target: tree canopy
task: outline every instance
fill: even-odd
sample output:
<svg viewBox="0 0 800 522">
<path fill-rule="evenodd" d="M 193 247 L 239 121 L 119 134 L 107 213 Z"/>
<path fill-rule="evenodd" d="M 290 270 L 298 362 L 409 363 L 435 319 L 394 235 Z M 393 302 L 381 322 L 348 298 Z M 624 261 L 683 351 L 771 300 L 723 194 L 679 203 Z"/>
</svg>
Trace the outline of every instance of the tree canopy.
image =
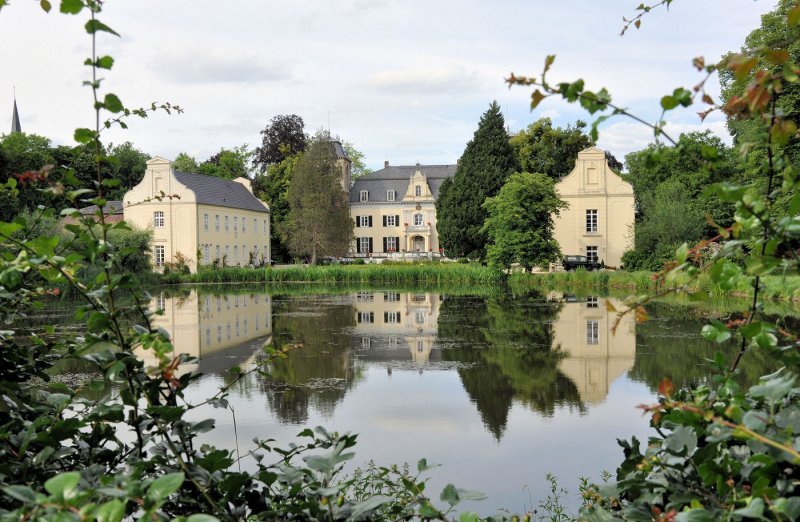
<svg viewBox="0 0 800 522">
<path fill-rule="evenodd" d="M 334 255 L 338 256 L 346 254 L 353 236 L 353 222 L 350 216 L 348 195 L 341 187 L 341 170 L 331 143 L 330 135 L 325 131 L 319 131 L 311 141 L 307 149 L 301 156 L 292 170 L 288 194 L 289 210 L 285 223 L 281 231 L 291 253 L 298 257 L 309 257 L 311 263 L 315 264 L 319 256 Z"/>
<path fill-rule="evenodd" d="M 544 267 L 560 258 L 560 247 L 554 236 L 554 216 L 568 205 L 558 197 L 553 179 L 543 173 L 516 173 L 511 175 L 501 189 L 497 196 L 487 199 L 483 205 L 488 214 L 483 229 L 488 237 L 487 257 L 490 265 L 502 268 L 508 268 L 516 262 L 528 270 L 535 267 Z"/>
<path fill-rule="evenodd" d="M 298 153 L 282 160 L 281 162 L 269 165 L 266 172 L 258 174 L 254 177 L 253 186 L 254 194 L 260 199 L 268 203 L 271 211 L 271 221 L 274 230 L 281 230 L 284 226 L 290 209 L 289 200 L 289 190 L 292 173 L 302 154 Z M 290 259 L 289 250 L 283 234 L 273 234 L 271 239 L 273 259 L 286 261 Z"/>
<path fill-rule="evenodd" d="M 514 171 L 516 164 L 514 153 L 509 141 L 500 107 L 496 102 L 492 102 L 489 109 L 483 114 L 473 138 L 467 145 L 453 178 L 445 181 L 440 188 L 440 194 L 436 203 L 437 227 L 441 245 L 449 257 L 469 256 L 483 259 L 486 253 L 487 236 L 482 227 L 486 218 L 486 210 L 483 206 L 485 199 L 496 195 L 509 175 Z"/>
<path fill-rule="evenodd" d="M 308 137 L 305 132 L 303 118 L 294 114 L 289 115 L 280 115 L 273 117 L 264 129 L 260 131 L 262 138 L 261 146 L 256 148 L 254 152 L 253 162 L 256 167 L 263 172 L 272 164 L 279 163 L 288 157 L 304 151 L 307 146 Z"/>
<path fill-rule="evenodd" d="M 509 139 L 512 146 L 520 168 L 521 172 L 539 172 L 557 180 L 569 174 L 574 167 L 579 152 L 595 144 L 585 132 L 587 124 L 579 119 L 574 126 L 568 125 L 566 129 L 553 126 L 550 118 L 541 118 Z"/>
</svg>

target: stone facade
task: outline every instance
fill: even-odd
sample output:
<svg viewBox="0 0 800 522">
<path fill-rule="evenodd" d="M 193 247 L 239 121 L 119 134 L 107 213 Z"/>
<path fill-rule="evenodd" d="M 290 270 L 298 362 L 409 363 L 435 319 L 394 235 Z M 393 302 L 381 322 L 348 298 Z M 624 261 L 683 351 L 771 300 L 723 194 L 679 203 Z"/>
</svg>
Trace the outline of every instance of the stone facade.
<svg viewBox="0 0 800 522">
<path fill-rule="evenodd" d="M 200 264 L 224 263 L 228 266 L 241 266 L 268 261 L 270 257 L 270 212 L 268 206 L 253 195 L 249 179 L 226 180 L 209 176 L 177 172 L 172 168 L 170 160 L 155 158 L 148 161 L 145 174 L 141 182 L 125 194 L 123 200 L 125 221 L 140 228 L 153 229 L 153 266 L 158 270 L 166 263 L 176 262 L 179 254 L 185 258 L 191 271 L 195 272 Z"/>
<path fill-rule="evenodd" d="M 354 241 L 351 254 L 360 257 L 397 257 L 411 255 L 439 255 L 440 248 L 436 226 L 436 215 L 435 204 L 439 189 L 444 180 L 455 175 L 456 165 L 441 165 L 389 166 L 387 161 L 385 168 L 357 179 L 350 190 L 350 209 L 354 224 Z"/>
<path fill-rule="evenodd" d="M 591 259 L 602 261 L 609 267 L 620 267 L 623 253 L 633 247 L 635 211 L 633 186 L 625 181 L 608 166 L 604 151 L 596 148 L 588 148 L 578 154 L 575 168 L 555 186 L 560 197 L 570 205 L 555 219 L 555 237 L 559 244 L 563 255 L 585 255 Z"/>
</svg>

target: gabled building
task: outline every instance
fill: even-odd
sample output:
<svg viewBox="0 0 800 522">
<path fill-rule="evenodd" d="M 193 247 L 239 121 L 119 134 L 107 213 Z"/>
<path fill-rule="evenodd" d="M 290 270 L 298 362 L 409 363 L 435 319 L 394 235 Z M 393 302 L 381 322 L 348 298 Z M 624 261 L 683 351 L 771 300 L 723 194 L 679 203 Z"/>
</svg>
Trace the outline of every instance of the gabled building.
<svg viewBox="0 0 800 522">
<path fill-rule="evenodd" d="M 635 211 L 633 186 L 624 180 L 609 167 L 603 150 L 592 147 L 580 152 L 572 172 L 555 185 L 561 199 L 570 204 L 555 220 L 555 237 L 564 255 L 586 255 L 590 260 L 603 261 L 608 267 L 619 267 L 622 263 L 622 254 L 633 247 Z"/>
<path fill-rule="evenodd" d="M 457 165 L 435 165 L 391 166 L 386 161 L 384 168 L 357 179 L 350 189 L 350 209 L 354 224 L 355 243 L 353 249 L 354 255 L 383 257 L 407 254 L 438 253 L 440 248 L 436 226 L 436 215 L 435 204 L 441 186 L 445 179 L 454 177 Z"/>
<path fill-rule="evenodd" d="M 151 228 L 153 232 L 153 266 L 158 269 L 183 257 L 193 273 L 201 265 L 216 264 L 230 266 L 243 266 L 267 262 L 270 258 L 270 211 L 268 205 L 254 196 L 250 180 L 242 177 L 232 180 L 175 171 L 170 161 L 159 157 L 147 161 L 147 168 L 141 182 L 125 194 L 123 200 L 125 221 L 140 228 Z"/>
</svg>

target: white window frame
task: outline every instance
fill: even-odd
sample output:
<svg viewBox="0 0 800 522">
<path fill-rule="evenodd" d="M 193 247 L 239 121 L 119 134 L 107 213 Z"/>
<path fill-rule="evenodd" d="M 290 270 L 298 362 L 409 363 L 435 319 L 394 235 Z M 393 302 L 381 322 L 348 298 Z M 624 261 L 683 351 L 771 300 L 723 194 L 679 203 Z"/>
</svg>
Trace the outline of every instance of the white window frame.
<svg viewBox="0 0 800 522">
<path fill-rule="evenodd" d="M 225 231 L 228 232 L 229 230 L 229 216 L 226 215 L 225 218 Z"/>
<path fill-rule="evenodd" d="M 387 251 L 392 251 L 397 252 L 398 250 L 399 245 L 398 244 L 397 237 L 393 236 L 390 236 L 386 238 L 386 245 Z"/>
<path fill-rule="evenodd" d="M 586 256 L 588 261 L 591 262 L 596 262 L 599 260 L 599 256 L 598 247 L 596 246 L 587 246 L 586 249 Z"/>
<path fill-rule="evenodd" d="M 204 215 L 204 231 L 208 231 L 209 227 L 209 222 L 208 215 L 206 212 Z"/>
<path fill-rule="evenodd" d="M 263 232 L 265 236 L 267 233 L 267 221 L 265 218 L 263 221 Z"/>
<path fill-rule="evenodd" d="M 414 219 L 414 226 L 423 226 L 424 221 L 424 217 L 422 213 L 417 213 L 413 215 Z"/>
<path fill-rule="evenodd" d="M 422 189 L 420 185 L 416 185 L 415 188 L 415 197 L 421 197 L 422 193 Z"/>
<path fill-rule="evenodd" d="M 365 190 L 361 190 L 360 193 L 360 202 L 368 202 L 369 200 L 369 191 Z"/>
<path fill-rule="evenodd" d="M 215 215 L 215 230 L 218 231 L 220 230 L 220 219 L 219 215 Z"/>
<path fill-rule="evenodd" d="M 390 202 L 394 202 L 396 199 L 396 191 L 394 190 L 388 190 L 387 193 L 387 201 Z"/>
<path fill-rule="evenodd" d="M 154 263 L 156 267 L 160 267 L 164 266 L 165 262 L 165 245 L 154 245 Z"/>
<path fill-rule="evenodd" d="M 368 253 L 369 251 L 369 237 L 360 237 L 358 239 L 360 243 L 360 252 L 363 253 Z"/>
<path fill-rule="evenodd" d="M 215 246 L 216 254 L 216 260 L 219 262 L 221 258 L 220 244 Z"/>
<path fill-rule="evenodd" d="M 371 216 L 358 216 L 359 220 L 359 222 L 358 226 L 361 227 L 369 227 L 369 217 Z"/>
<path fill-rule="evenodd" d="M 205 246 L 204 244 L 204 256 L 205 264 L 208 264 L 210 261 L 210 256 L 209 258 L 210 251 L 210 247 L 207 243 Z"/>
<path fill-rule="evenodd" d="M 586 320 L 586 345 L 595 345 L 599 344 L 599 321 L 595 320 Z"/>
<path fill-rule="evenodd" d="M 371 312 L 359 312 L 359 314 L 357 320 L 358 323 L 371 324 L 375 323 L 374 322 L 374 312 L 370 311 Z"/>
<path fill-rule="evenodd" d="M 586 233 L 597 233 L 599 229 L 598 228 L 598 222 L 599 222 L 597 209 L 586 209 Z"/>
<path fill-rule="evenodd" d="M 154 211 L 153 214 L 153 218 L 154 228 L 163 228 L 165 225 L 165 221 L 164 212 L 162 211 Z"/>
<path fill-rule="evenodd" d="M 385 321 L 388 324 L 399 324 L 401 320 L 400 318 L 401 316 L 401 312 L 397 311 L 389 311 L 391 312 L 386 312 L 386 316 Z"/>
<path fill-rule="evenodd" d="M 386 226 L 389 227 L 394 227 L 398 226 L 397 220 L 397 216 L 395 215 L 389 215 L 387 216 L 386 217 Z"/>
</svg>

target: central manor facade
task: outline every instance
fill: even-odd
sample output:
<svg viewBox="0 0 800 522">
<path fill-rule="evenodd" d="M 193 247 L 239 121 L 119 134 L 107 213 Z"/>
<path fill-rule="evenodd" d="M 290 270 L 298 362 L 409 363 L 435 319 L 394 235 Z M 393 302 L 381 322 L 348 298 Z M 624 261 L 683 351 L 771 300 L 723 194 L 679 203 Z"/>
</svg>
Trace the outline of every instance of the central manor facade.
<svg viewBox="0 0 800 522">
<path fill-rule="evenodd" d="M 441 253 L 437 229 L 435 203 L 444 179 L 454 177 L 457 165 L 435 165 L 391 166 L 385 161 L 384 168 L 361 177 L 354 182 L 349 192 L 351 216 L 354 222 L 354 242 L 351 254 L 360 257 L 397 257 L 409 254 L 415 255 Z"/>
</svg>

